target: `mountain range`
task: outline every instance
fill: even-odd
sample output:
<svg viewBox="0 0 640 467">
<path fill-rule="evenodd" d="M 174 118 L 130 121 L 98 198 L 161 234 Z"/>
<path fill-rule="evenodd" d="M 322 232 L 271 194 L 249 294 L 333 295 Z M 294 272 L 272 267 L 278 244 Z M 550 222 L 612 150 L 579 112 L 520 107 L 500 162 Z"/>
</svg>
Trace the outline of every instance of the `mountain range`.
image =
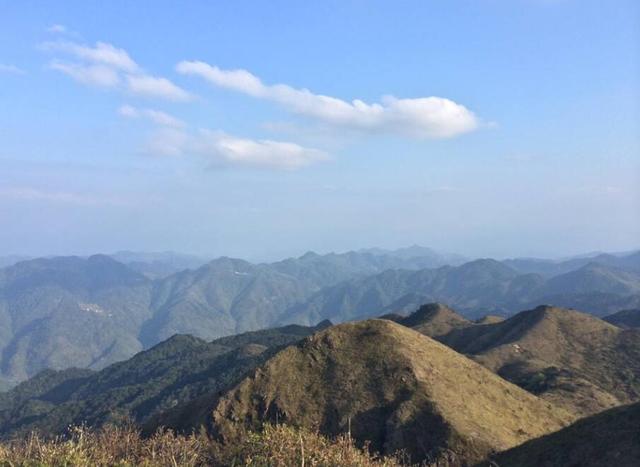
<svg viewBox="0 0 640 467">
<path fill-rule="evenodd" d="M 204 427 L 213 438 L 227 444 L 270 423 L 284 423 L 317 431 L 330 436 L 348 432 L 358 445 L 368 444 L 375 452 L 392 453 L 401 448 L 413 461 L 427 460 L 453 466 L 472 465 L 491 459 L 501 465 L 599 465 L 592 460 L 598 450 L 607 459 L 620 459 L 615 465 L 634 465 L 638 416 L 637 403 L 640 399 L 640 330 L 619 328 L 589 314 L 542 305 L 502 320 L 496 317 L 470 321 L 443 304 L 427 304 L 408 316 L 395 314 L 337 325 L 325 321 L 316 327 L 290 326 L 220 338 L 209 342 L 190 336 L 177 335 L 129 359 L 98 371 L 75 369 L 43 372 L 0 396 L 0 436 L 9 437 L 35 430 L 50 434 L 62 433 L 71 424 L 85 423 L 94 428 L 107 423 L 134 422 L 148 434 L 163 426 L 185 433 Z M 604 426 L 608 430 L 601 441 L 596 438 Z"/>
<path fill-rule="evenodd" d="M 352 279 L 320 290 L 304 302 L 298 303 L 285 313 L 284 322 L 295 322 L 309 324 L 324 319 L 329 319 L 336 322 L 365 317 L 373 310 L 382 310 L 387 312 L 406 311 L 422 303 L 433 301 L 443 302 L 455 307 L 468 317 L 479 317 L 488 313 L 508 315 L 520 309 L 546 303 L 567 307 L 575 307 L 602 317 L 623 308 L 630 308 L 640 301 L 640 276 L 634 273 L 590 262 L 576 270 L 547 279 L 534 273 L 521 274 L 503 263 L 490 259 L 480 259 L 456 267 L 446 266 L 435 269 L 407 270 L 393 269 L 374 275 Z"/>
<path fill-rule="evenodd" d="M 219 339 L 209 342 L 189 335 L 177 335 L 125 361 L 114 364 L 98 372 L 85 369 L 45 370 L 6 393 L 0 393 L 0 430 L 5 434 L 23 433 L 35 429 L 47 433 L 62 433 L 68 426 L 86 423 L 96 427 L 105 423 L 127 420 L 140 424 L 144 423 L 152 416 L 176 406 L 196 399 L 203 394 L 218 391 L 238 381 L 247 371 L 256 367 L 281 348 L 330 325 L 322 322 L 319 326 L 311 328 L 293 325 L 277 329 L 259 331 Z"/>
<path fill-rule="evenodd" d="M 272 263 L 253 264 L 239 259 L 219 258 L 192 269 L 180 269 L 203 260 L 194 257 L 172 254 L 143 254 L 123 252 L 110 256 L 40 258 L 18 262 L 0 270 L 0 381 L 10 386 L 45 369 L 87 368 L 100 369 L 114 362 L 123 360 L 176 334 L 189 334 L 208 340 L 244 332 L 289 324 L 313 325 L 327 319 L 336 323 L 394 312 L 408 314 L 424 303 L 438 301 L 456 307 L 466 318 L 476 318 L 487 313 L 506 315 L 543 303 L 576 308 L 601 316 L 622 310 L 640 307 L 640 277 L 635 273 L 640 257 L 636 253 L 623 256 L 599 255 L 615 265 L 597 263 L 591 257 L 572 262 L 578 269 L 551 277 L 518 271 L 503 262 L 487 259 L 464 262 L 464 258 L 454 255 L 442 255 L 426 248 L 415 246 L 395 251 L 373 249 L 339 254 L 320 255 L 313 253 Z"/>
<path fill-rule="evenodd" d="M 629 252 L 616 254 L 600 253 L 590 254 L 563 260 L 554 260 L 530 258 L 519 258 L 503 260 L 503 263 L 522 273 L 534 273 L 549 277 L 569 272 L 580 268 L 590 263 L 595 263 L 614 268 L 619 269 L 627 270 L 631 272 L 640 273 L 640 252 Z"/>
</svg>

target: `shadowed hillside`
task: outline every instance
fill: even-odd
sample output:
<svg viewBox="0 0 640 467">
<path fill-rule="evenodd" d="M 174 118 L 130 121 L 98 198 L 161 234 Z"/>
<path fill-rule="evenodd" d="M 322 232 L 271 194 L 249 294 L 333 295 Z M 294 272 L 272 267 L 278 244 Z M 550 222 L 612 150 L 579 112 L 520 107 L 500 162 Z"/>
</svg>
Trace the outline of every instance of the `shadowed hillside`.
<svg viewBox="0 0 640 467">
<path fill-rule="evenodd" d="M 141 424 L 157 413 L 196 398 L 203 394 L 218 391 L 239 380 L 248 371 L 264 361 L 278 349 L 331 324 L 322 322 L 318 327 L 310 328 L 292 325 L 287 327 L 255 332 L 224 338 L 209 343 L 191 336 L 177 335 L 147 351 L 138 354 L 129 360 L 112 365 L 98 372 L 84 370 L 46 371 L 19 385 L 8 393 L 0 394 L 0 437 L 35 429 L 51 435 L 61 433 L 70 425 L 86 423 L 93 427 L 109 422 L 121 422 L 126 419 Z"/>
<path fill-rule="evenodd" d="M 404 448 L 414 459 L 449 460 L 451 465 L 461 465 L 480 460 L 490 452 L 508 448 L 561 427 L 572 418 L 565 412 L 505 381 L 479 365 L 431 339 L 407 328 L 386 320 L 370 320 L 332 327 L 280 352 L 218 401 L 213 411 L 213 428 L 216 435 L 230 442 L 244 429 L 258 429 L 266 422 L 279 422 L 318 429 L 323 433 L 332 435 L 349 431 L 358 442 L 371 441 L 372 448 L 388 453 Z"/>
<path fill-rule="evenodd" d="M 640 328 L 640 309 L 633 309 L 629 310 L 624 310 L 605 317 L 603 319 L 608 322 L 622 328 Z"/>
<path fill-rule="evenodd" d="M 493 324 L 477 325 L 454 330 L 439 340 L 460 352 L 471 356 L 477 361 L 506 379 L 550 401 L 582 414 L 588 414 L 623 403 L 629 403 L 640 399 L 640 330 L 622 330 L 597 318 L 577 311 L 542 306 L 535 309 L 520 313 L 504 321 Z"/>
<path fill-rule="evenodd" d="M 501 467 L 545 467 L 566 466 L 599 467 L 603 466 L 634 467 L 640 465 L 640 402 L 632 405 L 619 407 L 579 420 L 570 426 L 559 431 L 530 441 L 495 456 L 490 466 L 497 465 Z"/>
</svg>

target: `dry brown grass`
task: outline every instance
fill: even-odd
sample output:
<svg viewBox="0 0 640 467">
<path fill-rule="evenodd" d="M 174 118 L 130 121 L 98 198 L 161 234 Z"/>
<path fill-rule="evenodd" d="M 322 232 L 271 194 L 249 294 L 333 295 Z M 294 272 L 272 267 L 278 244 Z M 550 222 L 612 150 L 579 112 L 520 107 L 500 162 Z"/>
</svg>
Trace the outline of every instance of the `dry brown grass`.
<svg viewBox="0 0 640 467">
<path fill-rule="evenodd" d="M 71 429 L 68 437 L 47 439 L 35 434 L 0 444 L 0 467 L 70 467 L 143 466 L 147 467 L 164 466 L 225 466 L 286 467 L 290 466 L 315 467 L 343 466 L 364 467 L 400 467 L 404 465 L 399 458 L 379 457 L 357 448 L 349 437 L 344 435 L 331 440 L 313 432 L 280 425 L 267 427 L 260 433 L 249 433 L 227 445 L 220 445 L 203 434 L 186 436 L 176 435 L 171 431 L 160 432 L 149 438 L 142 438 L 136 429 L 108 426 L 95 431 L 80 427 Z"/>
<path fill-rule="evenodd" d="M 267 425 L 260 434 L 250 433 L 242 438 L 238 444 L 231 443 L 214 457 L 224 465 L 239 465 L 261 467 L 313 466 L 318 467 L 348 466 L 357 467 L 399 467 L 406 465 L 400 457 L 383 457 L 372 455 L 366 450 L 357 449 L 349 435 L 341 435 L 333 439 L 329 439 L 307 430 L 296 429 L 283 425 Z"/>
<path fill-rule="evenodd" d="M 219 400 L 213 412 L 214 427 L 222 438 L 232 437 L 237 429 L 259 430 L 263 423 L 285 421 L 292 425 L 319 430 L 328 437 L 349 431 L 359 444 L 369 440 L 377 451 L 390 455 L 402 448 L 415 461 L 426 459 L 447 465 L 468 465 L 481 460 L 490 453 L 510 448 L 527 440 L 559 429 L 572 421 L 571 415 L 509 383 L 480 365 L 439 343 L 408 328 L 386 320 L 370 320 L 335 326 L 282 351 Z"/>
<path fill-rule="evenodd" d="M 194 466 L 209 465 L 209 443 L 206 436 L 195 435 L 187 436 L 179 436 L 169 431 L 161 432 L 147 439 L 142 438 L 137 430 L 126 427 L 105 426 L 99 430 L 93 431 L 83 427 L 72 428 L 66 438 L 59 437 L 48 439 L 36 434 L 31 434 L 24 438 L 17 439 L 0 444 L 0 466 L 76 466 L 80 467 L 99 466 Z"/>
<path fill-rule="evenodd" d="M 541 306 L 532 310 L 524 311 L 500 323 L 456 329 L 438 340 L 459 352 L 467 355 L 504 378 L 522 387 L 546 400 L 579 416 L 589 415 L 614 406 L 640 400 L 640 333 L 636 330 L 622 330 L 595 317 L 578 311 L 547 306 Z"/>
</svg>

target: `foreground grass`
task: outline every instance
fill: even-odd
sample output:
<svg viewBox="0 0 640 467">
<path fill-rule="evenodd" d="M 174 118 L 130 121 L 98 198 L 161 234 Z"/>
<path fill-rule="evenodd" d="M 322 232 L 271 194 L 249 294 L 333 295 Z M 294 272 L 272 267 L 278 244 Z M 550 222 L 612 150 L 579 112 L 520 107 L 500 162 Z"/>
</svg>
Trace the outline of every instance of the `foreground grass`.
<svg viewBox="0 0 640 467">
<path fill-rule="evenodd" d="M 46 439 L 35 434 L 0 444 L 0 466 L 12 467 L 113 466 L 254 466 L 258 467 L 319 466 L 400 467 L 403 463 L 395 458 L 380 458 L 356 447 L 347 435 L 330 440 L 313 432 L 282 426 L 268 426 L 262 433 L 249 433 L 237 442 L 224 446 L 212 441 L 205 435 L 180 436 L 170 432 L 160 432 L 149 438 L 144 438 L 134 429 L 109 426 L 95 431 L 75 427 L 66 438 Z"/>
</svg>

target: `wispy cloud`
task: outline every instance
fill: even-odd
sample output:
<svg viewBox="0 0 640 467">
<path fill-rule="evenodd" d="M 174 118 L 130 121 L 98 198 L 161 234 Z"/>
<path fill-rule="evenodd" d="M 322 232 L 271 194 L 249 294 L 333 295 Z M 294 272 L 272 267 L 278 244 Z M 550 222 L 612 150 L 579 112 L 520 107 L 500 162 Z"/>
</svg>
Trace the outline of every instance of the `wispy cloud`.
<svg viewBox="0 0 640 467">
<path fill-rule="evenodd" d="M 128 200 L 122 198 L 109 196 L 97 196 L 93 194 L 80 193 L 57 191 L 49 191 L 31 187 L 11 187 L 0 189 L 0 199 L 3 198 L 14 200 L 27 201 L 34 201 L 65 204 L 71 204 L 81 206 L 108 205 L 115 205 L 119 206 L 131 204 Z"/>
<path fill-rule="evenodd" d="M 46 31 L 50 33 L 57 34 L 62 34 L 67 33 L 67 29 L 64 25 L 58 24 L 53 24 L 47 28 Z"/>
<path fill-rule="evenodd" d="M 26 74 L 26 72 L 22 69 L 14 65 L 10 64 L 4 64 L 0 63 L 0 73 L 4 73 L 20 75 Z"/>
<path fill-rule="evenodd" d="M 443 97 L 425 97 L 409 99 L 402 99 L 391 96 L 384 96 L 379 103 L 370 104 L 358 99 L 348 102 L 338 98 L 313 93 L 307 89 L 298 89 L 285 84 L 266 85 L 257 77 L 246 70 L 224 70 L 200 61 L 182 61 L 175 67 L 179 73 L 187 75 L 197 75 L 217 86 L 233 90 L 257 98 L 273 101 L 293 112 L 305 116 L 333 125 L 375 132 L 385 132 L 421 138 L 448 138 L 478 129 L 480 123 L 475 114 L 462 105 Z"/>
<path fill-rule="evenodd" d="M 194 156 L 203 159 L 208 167 L 221 167 L 254 168 L 280 170 L 294 170 L 329 159 L 328 153 L 320 150 L 303 146 L 292 142 L 237 137 L 224 132 L 202 129 L 195 131 L 190 131 L 184 122 L 165 112 L 154 109 L 136 107 L 131 105 L 122 105 L 117 112 L 124 118 L 145 119 L 158 126 L 148 138 L 144 152 L 151 155 L 162 156 Z"/>
<path fill-rule="evenodd" d="M 322 151 L 301 146 L 295 143 L 269 140 L 256 140 L 232 136 L 222 132 L 208 131 L 202 131 L 199 139 L 196 143 L 196 147 L 201 154 L 212 158 L 214 162 L 220 160 L 225 164 L 262 168 L 294 170 L 328 159 L 328 155 Z"/>
<path fill-rule="evenodd" d="M 131 57 L 127 51 L 104 42 L 98 42 L 93 46 L 67 41 L 54 41 L 41 44 L 42 49 L 49 52 L 63 54 L 74 58 L 76 62 L 68 62 L 56 58 L 50 62 L 50 68 L 64 73 L 83 84 L 117 88 L 137 96 L 156 98 L 173 101 L 188 101 L 193 97 L 185 90 L 166 78 L 150 75 Z"/>
<path fill-rule="evenodd" d="M 153 109 L 149 109 L 145 108 L 141 109 L 130 105 L 123 105 L 118 110 L 118 112 L 121 116 L 129 118 L 145 118 L 158 125 L 176 128 L 181 128 L 185 126 L 185 123 L 171 115 L 165 112 Z"/>
<path fill-rule="evenodd" d="M 173 101 L 187 101 L 192 98 L 190 94 L 169 80 L 165 78 L 146 75 L 127 75 L 127 85 L 130 92 L 137 95 L 152 97 L 157 97 Z"/>
<path fill-rule="evenodd" d="M 82 84 L 103 87 L 115 87 L 119 85 L 121 81 L 119 75 L 116 70 L 107 66 L 99 64 L 86 65 L 71 63 L 67 63 L 54 60 L 49 65 L 51 69 L 59 71 L 66 74 Z"/>
<path fill-rule="evenodd" d="M 147 141 L 144 152 L 153 156 L 184 156 L 192 152 L 190 148 L 193 142 L 192 137 L 185 131 L 176 128 L 164 127 L 153 132 Z"/>
<path fill-rule="evenodd" d="M 42 46 L 43 50 L 57 51 L 69 54 L 88 62 L 100 64 L 111 67 L 114 69 L 129 72 L 138 72 L 140 68 L 124 49 L 117 48 L 110 44 L 98 41 L 94 47 L 88 46 L 67 41 L 57 41 L 55 42 L 45 42 Z"/>
<path fill-rule="evenodd" d="M 70 38 L 78 39 L 82 36 L 78 32 L 73 30 L 62 24 L 56 23 L 46 28 L 46 32 L 52 35 L 63 36 Z"/>
<path fill-rule="evenodd" d="M 194 134 L 172 128 L 167 128 L 157 131 L 151 138 L 147 148 L 148 152 L 161 155 L 184 156 L 191 155 L 203 158 L 210 167 L 237 167 L 282 170 L 294 170 L 329 159 L 329 155 L 320 150 L 306 147 L 290 142 L 263 139 L 259 140 L 238 137 L 219 131 L 201 130 Z"/>
</svg>

